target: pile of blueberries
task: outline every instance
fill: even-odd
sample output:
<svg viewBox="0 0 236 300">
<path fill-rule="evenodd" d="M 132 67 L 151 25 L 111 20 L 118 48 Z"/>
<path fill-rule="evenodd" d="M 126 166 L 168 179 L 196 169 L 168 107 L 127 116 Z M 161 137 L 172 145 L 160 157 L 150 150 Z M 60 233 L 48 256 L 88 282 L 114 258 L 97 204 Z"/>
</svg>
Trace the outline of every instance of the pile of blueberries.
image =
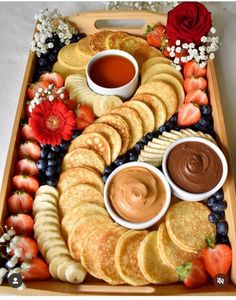
<svg viewBox="0 0 236 300">
<path fill-rule="evenodd" d="M 42 55 L 37 59 L 36 64 L 36 70 L 34 76 L 34 81 L 37 81 L 43 73 L 47 72 L 51 72 L 53 65 L 57 60 L 57 55 L 61 48 L 65 46 L 65 44 L 61 42 L 57 34 L 54 34 L 52 38 L 48 38 L 45 43 L 53 43 L 54 47 L 50 49 L 48 49 L 47 53 Z M 71 39 L 71 43 L 77 42 L 82 38 L 86 36 L 86 34 L 84 33 L 77 33 L 79 34 L 74 34 Z"/>
</svg>

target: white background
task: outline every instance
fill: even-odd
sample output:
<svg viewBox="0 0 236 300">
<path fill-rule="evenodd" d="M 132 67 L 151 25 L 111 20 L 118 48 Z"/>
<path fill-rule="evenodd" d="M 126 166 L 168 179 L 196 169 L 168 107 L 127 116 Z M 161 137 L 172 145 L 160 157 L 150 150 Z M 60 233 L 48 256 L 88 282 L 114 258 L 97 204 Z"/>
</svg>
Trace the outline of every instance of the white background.
<svg viewBox="0 0 236 300">
<path fill-rule="evenodd" d="M 14 2 L 0 2 L 0 182 L 1 182 L 14 120 L 22 82 L 32 35 L 35 25 L 33 15 L 45 6 L 53 8 L 58 7 L 63 15 L 68 15 L 78 13 L 85 10 L 95 10 L 104 8 L 104 2 Z M 205 4 L 212 13 L 214 25 L 216 27 L 221 39 L 222 44 L 215 60 L 217 74 L 227 130 L 230 146 L 231 162 L 233 163 L 235 179 L 236 177 L 236 80 L 236 2 L 213 2 Z"/>
</svg>

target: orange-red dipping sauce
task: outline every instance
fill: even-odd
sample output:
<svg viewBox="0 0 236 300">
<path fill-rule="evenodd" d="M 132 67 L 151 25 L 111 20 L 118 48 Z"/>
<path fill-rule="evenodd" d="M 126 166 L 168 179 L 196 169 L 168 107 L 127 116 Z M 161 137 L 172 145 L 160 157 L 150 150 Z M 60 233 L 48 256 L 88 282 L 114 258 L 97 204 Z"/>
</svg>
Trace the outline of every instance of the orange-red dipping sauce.
<svg viewBox="0 0 236 300">
<path fill-rule="evenodd" d="M 117 55 L 110 55 L 99 58 L 95 61 L 91 66 L 89 75 L 93 82 L 100 86 L 107 88 L 116 88 L 125 85 L 130 82 L 133 78 L 135 74 L 135 70 L 134 66 L 127 58 Z"/>
</svg>

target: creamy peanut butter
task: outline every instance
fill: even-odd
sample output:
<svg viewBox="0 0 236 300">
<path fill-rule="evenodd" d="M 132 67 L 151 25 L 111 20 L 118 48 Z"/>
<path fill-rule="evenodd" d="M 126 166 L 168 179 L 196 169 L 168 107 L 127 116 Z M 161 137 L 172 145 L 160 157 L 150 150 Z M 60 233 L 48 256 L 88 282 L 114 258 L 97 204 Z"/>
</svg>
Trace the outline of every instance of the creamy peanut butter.
<svg viewBox="0 0 236 300">
<path fill-rule="evenodd" d="M 125 220 L 137 223 L 146 221 L 152 218 L 158 214 L 162 209 L 164 205 L 166 198 L 166 193 L 164 185 L 159 177 L 155 174 L 147 169 L 143 167 L 129 167 L 129 168 L 122 170 L 115 175 L 110 184 L 108 193 L 109 199 L 114 210 Z"/>
</svg>

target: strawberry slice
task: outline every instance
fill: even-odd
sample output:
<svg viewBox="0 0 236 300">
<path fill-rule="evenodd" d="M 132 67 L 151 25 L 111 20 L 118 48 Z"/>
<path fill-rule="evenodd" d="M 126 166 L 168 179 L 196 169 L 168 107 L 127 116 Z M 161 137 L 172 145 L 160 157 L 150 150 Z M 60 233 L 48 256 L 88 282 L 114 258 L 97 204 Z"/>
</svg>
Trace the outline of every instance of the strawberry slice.
<svg viewBox="0 0 236 300">
<path fill-rule="evenodd" d="M 32 235 L 33 231 L 34 222 L 31 216 L 30 216 L 26 214 L 16 214 L 18 215 L 13 215 L 8 218 L 5 223 L 5 224 L 7 227 L 8 228 L 13 228 L 16 232 L 17 235 Z"/>
<path fill-rule="evenodd" d="M 20 258 L 20 261 L 24 261 L 27 259 L 32 259 L 37 257 L 38 256 L 38 252 L 39 250 L 36 241 L 29 237 L 25 236 L 22 236 L 18 237 L 18 236 L 16 237 L 20 240 L 16 242 L 16 248 L 20 248 L 22 250 L 22 254 Z M 13 251 L 10 253 L 12 257 L 14 255 L 14 251 Z"/>
<path fill-rule="evenodd" d="M 179 273 L 179 277 L 181 281 L 183 281 L 186 286 L 190 288 L 196 288 L 202 286 L 206 284 L 208 280 L 208 275 L 206 271 L 203 262 L 199 259 L 197 258 L 192 260 L 193 261 L 187 263 L 183 266 L 179 266 L 178 265 L 177 270 Z"/>
<path fill-rule="evenodd" d="M 26 93 L 28 99 L 31 100 L 34 98 L 36 91 L 37 93 L 39 88 L 40 90 L 40 88 L 44 90 L 48 87 L 50 83 L 47 81 L 38 81 L 38 82 L 31 84 L 29 84 L 29 88 L 28 86 Z"/>
<path fill-rule="evenodd" d="M 40 158 L 40 154 L 41 150 L 40 147 L 37 142 L 27 141 L 20 145 L 18 153 L 20 159 L 24 158 L 28 158 L 34 161 L 36 161 Z"/>
<path fill-rule="evenodd" d="M 193 77 L 205 77 L 207 73 L 207 69 L 202 67 L 200 67 L 198 63 L 194 61 L 189 61 L 185 64 L 183 72 L 184 74 L 184 78 Z"/>
<path fill-rule="evenodd" d="M 201 116 L 201 114 L 200 110 L 198 106 L 192 103 L 185 103 L 180 106 L 178 113 L 178 120 L 177 122 L 179 126 L 183 126 L 184 127 L 192 125 L 196 123 L 200 120 Z"/>
<path fill-rule="evenodd" d="M 71 110 L 75 110 L 77 108 L 77 104 L 76 100 L 72 99 L 68 99 L 64 100 L 64 103 L 69 106 Z"/>
<path fill-rule="evenodd" d="M 34 133 L 33 135 L 32 129 L 29 124 L 26 124 L 22 127 L 21 132 L 21 136 L 24 141 L 28 141 L 29 140 L 33 141 L 35 139 L 34 137 Z"/>
<path fill-rule="evenodd" d="M 25 213 L 29 212 L 32 208 L 33 202 L 33 198 L 27 193 L 23 191 L 15 191 L 7 200 L 7 205 L 8 209 L 12 214 Z"/>
<path fill-rule="evenodd" d="M 83 104 L 79 104 L 76 109 L 75 112 L 75 113 L 77 117 L 76 121 L 77 127 L 78 130 L 82 130 L 86 128 L 88 126 L 93 123 L 95 119 L 95 114 L 94 116 L 93 110 L 90 106 Z"/>
<path fill-rule="evenodd" d="M 35 162 L 32 160 L 25 158 L 26 159 L 22 159 L 16 163 L 16 173 L 19 174 L 32 175 L 36 175 L 38 174 L 38 170 Z"/>
<path fill-rule="evenodd" d="M 226 275 L 228 272 L 231 266 L 232 262 L 232 253 L 231 249 L 228 245 L 224 244 L 218 244 L 214 246 L 214 244 L 212 240 L 208 239 L 206 241 L 208 247 L 202 250 L 200 256 L 208 273 L 214 278 L 217 274 L 222 274 Z"/>
<path fill-rule="evenodd" d="M 35 176 L 20 175 L 17 175 L 12 178 L 13 187 L 18 190 L 23 190 L 32 195 L 35 194 L 39 187 L 39 183 Z"/>
<path fill-rule="evenodd" d="M 187 93 L 193 90 L 198 90 L 196 89 L 205 90 L 207 87 L 207 82 L 205 78 L 203 77 L 196 77 L 198 78 L 193 77 L 189 77 L 184 80 L 184 88 Z"/>
<path fill-rule="evenodd" d="M 26 270 L 21 272 L 21 275 L 24 280 L 24 281 L 43 280 L 47 280 L 51 278 L 51 276 L 49 272 L 48 266 L 42 259 L 38 258 L 34 258 L 30 263 L 30 268 Z"/>
<path fill-rule="evenodd" d="M 63 76 L 59 73 L 54 72 L 52 73 L 45 73 L 42 75 L 41 76 L 39 80 L 41 81 L 45 81 L 49 83 L 54 85 L 56 88 L 60 88 L 64 86 L 64 80 Z"/>
<path fill-rule="evenodd" d="M 146 35 L 147 33 L 147 42 L 150 43 L 148 44 L 157 48 L 164 48 L 166 43 L 166 39 L 165 26 L 164 26 L 161 24 L 157 24 L 153 27 L 149 25 L 147 28 Z"/>
<path fill-rule="evenodd" d="M 184 102 L 187 103 L 191 102 L 195 103 L 199 105 L 208 105 L 209 101 L 208 102 L 208 98 L 205 92 L 199 89 L 191 91 L 186 94 Z"/>
</svg>

